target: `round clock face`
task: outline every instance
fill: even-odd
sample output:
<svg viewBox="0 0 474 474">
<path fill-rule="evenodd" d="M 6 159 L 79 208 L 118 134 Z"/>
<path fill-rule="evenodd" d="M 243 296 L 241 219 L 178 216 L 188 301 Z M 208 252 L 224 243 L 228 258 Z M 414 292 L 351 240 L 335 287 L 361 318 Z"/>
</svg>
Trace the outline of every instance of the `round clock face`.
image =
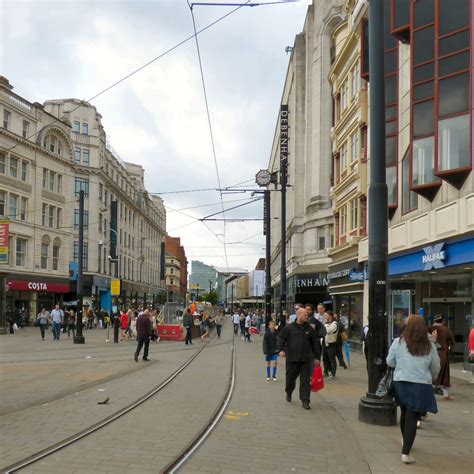
<svg viewBox="0 0 474 474">
<path fill-rule="evenodd" d="M 260 170 L 256 175 L 256 181 L 258 185 L 263 186 L 267 186 L 271 181 L 271 173 L 267 170 Z"/>
</svg>

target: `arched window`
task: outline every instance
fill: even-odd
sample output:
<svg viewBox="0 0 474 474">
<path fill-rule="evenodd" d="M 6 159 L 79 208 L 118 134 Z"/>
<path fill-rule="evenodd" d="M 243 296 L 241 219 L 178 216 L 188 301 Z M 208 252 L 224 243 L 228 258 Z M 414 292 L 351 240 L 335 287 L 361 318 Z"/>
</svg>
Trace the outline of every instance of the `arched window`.
<svg viewBox="0 0 474 474">
<path fill-rule="evenodd" d="M 59 270 L 60 253 L 61 241 L 59 238 L 55 238 L 53 242 L 53 250 L 52 259 L 53 265 L 52 263 L 53 270 Z"/>
<path fill-rule="evenodd" d="M 60 140 L 54 135 L 50 133 L 44 137 L 43 142 L 43 147 L 49 151 L 56 154 L 60 156 L 62 155 L 62 146 Z"/>
<path fill-rule="evenodd" d="M 46 235 L 42 237 L 41 246 L 41 269 L 47 269 L 48 267 L 49 248 L 50 242 L 50 237 Z"/>
</svg>

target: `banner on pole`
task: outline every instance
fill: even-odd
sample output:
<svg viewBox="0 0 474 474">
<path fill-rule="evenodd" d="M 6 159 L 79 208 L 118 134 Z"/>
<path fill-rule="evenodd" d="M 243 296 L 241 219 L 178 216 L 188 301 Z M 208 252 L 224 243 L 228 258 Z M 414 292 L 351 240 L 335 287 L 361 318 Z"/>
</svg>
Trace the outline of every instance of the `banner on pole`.
<svg viewBox="0 0 474 474">
<path fill-rule="evenodd" d="M 8 264 L 9 248 L 9 219 L 0 219 L 0 264 Z"/>
</svg>

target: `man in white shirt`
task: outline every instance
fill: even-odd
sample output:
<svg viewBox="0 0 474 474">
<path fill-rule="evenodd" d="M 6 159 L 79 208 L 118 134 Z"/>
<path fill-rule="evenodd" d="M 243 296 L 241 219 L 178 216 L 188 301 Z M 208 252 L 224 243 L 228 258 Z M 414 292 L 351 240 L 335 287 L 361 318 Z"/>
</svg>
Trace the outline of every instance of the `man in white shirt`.
<svg viewBox="0 0 474 474">
<path fill-rule="evenodd" d="M 326 312 L 326 308 L 324 304 L 320 303 L 319 303 L 317 307 L 317 312 L 316 317 L 321 323 L 326 324 L 326 316 L 327 316 Z"/>
<path fill-rule="evenodd" d="M 252 325 L 252 319 L 249 313 L 246 317 L 245 320 L 245 337 L 248 342 L 251 342 L 250 335 L 250 329 Z"/>
<path fill-rule="evenodd" d="M 56 304 L 55 309 L 52 310 L 50 314 L 50 319 L 52 323 L 53 342 L 54 341 L 59 341 L 60 339 L 60 335 L 61 325 L 64 321 L 64 314 L 62 310 L 60 310 L 60 308 L 59 304 Z"/>
<path fill-rule="evenodd" d="M 240 315 L 236 312 L 235 311 L 232 317 L 232 318 L 234 330 L 234 334 L 238 334 L 238 332 L 240 325 Z"/>
</svg>

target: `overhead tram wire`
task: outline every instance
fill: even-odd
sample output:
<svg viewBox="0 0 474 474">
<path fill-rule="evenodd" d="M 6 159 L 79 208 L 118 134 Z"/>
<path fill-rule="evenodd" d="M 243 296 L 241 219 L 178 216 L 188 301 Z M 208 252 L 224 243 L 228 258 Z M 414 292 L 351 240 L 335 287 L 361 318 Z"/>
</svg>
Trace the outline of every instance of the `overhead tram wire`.
<svg viewBox="0 0 474 474">
<path fill-rule="evenodd" d="M 81 102 L 90 102 L 109 91 L 155 62 L 161 59 L 188 42 L 202 33 L 228 17 L 237 11 L 241 9 L 243 5 L 240 5 L 229 12 L 223 15 L 199 30 L 194 29 L 194 33 L 150 60 L 121 78 L 86 100 L 82 100 Z M 62 121 L 62 118 L 57 117 L 48 125 L 50 126 L 57 122 Z M 29 140 L 37 135 L 41 130 L 26 137 L 25 139 Z M 82 106 L 81 104 L 66 113 L 71 114 Z M 5 149 L 5 151 L 9 151 L 17 147 L 18 143 L 10 147 Z"/>
</svg>

